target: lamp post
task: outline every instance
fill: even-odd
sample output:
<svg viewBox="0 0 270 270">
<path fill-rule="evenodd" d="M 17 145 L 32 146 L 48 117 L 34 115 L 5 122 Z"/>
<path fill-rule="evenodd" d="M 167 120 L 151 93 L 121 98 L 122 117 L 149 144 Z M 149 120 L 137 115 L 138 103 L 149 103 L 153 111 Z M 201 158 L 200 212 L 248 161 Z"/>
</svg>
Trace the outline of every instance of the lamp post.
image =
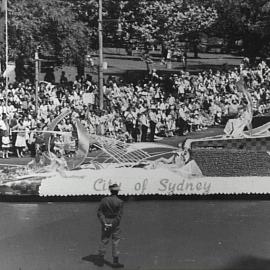
<svg viewBox="0 0 270 270">
<path fill-rule="evenodd" d="M 99 0 L 99 11 L 98 28 L 99 46 L 99 65 L 98 76 L 99 94 L 99 106 L 100 110 L 103 110 L 104 101 L 102 100 L 104 99 L 103 94 L 103 31 L 102 10 L 102 0 Z"/>
<path fill-rule="evenodd" d="M 6 72 L 5 80 L 6 86 L 5 84 L 6 97 L 5 104 L 6 102 L 6 108 L 7 106 L 8 97 L 7 99 L 8 84 L 9 80 L 8 73 L 8 61 L 9 63 L 8 54 L 9 51 L 8 46 L 9 46 L 8 39 L 8 6 L 7 0 L 4 0 L 2 4 L 3 4 L 3 8 L 5 12 L 5 48 Z"/>
</svg>

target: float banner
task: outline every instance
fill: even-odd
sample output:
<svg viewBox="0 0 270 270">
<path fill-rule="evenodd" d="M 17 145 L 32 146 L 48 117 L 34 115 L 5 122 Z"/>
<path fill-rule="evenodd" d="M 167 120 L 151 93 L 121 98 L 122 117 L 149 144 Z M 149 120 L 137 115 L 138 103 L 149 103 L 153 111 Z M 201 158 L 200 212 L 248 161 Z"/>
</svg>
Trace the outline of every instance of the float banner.
<svg viewBox="0 0 270 270">
<path fill-rule="evenodd" d="M 40 196 L 72 196 L 95 195 L 106 195 L 110 194 L 108 188 L 110 184 L 117 183 L 120 187 L 120 195 L 152 195 L 156 194 L 163 195 L 198 195 L 221 194 L 243 194 L 260 193 L 258 194 L 270 193 L 270 177 L 191 177 L 164 169 L 147 170 L 138 168 L 123 168 L 119 169 L 84 170 L 72 171 L 66 176 L 56 175 L 47 178 L 42 181 L 39 191 Z"/>
</svg>

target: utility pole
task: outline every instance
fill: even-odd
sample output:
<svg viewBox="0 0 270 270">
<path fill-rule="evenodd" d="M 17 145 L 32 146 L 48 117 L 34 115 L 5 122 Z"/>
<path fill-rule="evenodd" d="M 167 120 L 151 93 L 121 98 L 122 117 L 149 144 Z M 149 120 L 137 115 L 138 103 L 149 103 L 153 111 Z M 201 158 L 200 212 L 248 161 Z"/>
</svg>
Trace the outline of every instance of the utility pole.
<svg viewBox="0 0 270 270">
<path fill-rule="evenodd" d="M 39 79 L 39 60 L 38 47 L 35 52 L 35 107 L 36 115 L 38 115 L 38 95 Z"/>
<path fill-rule="evenodd" d="M 99 109 L 102 110 L 103 110 L 103 104 L 104 106 L 103 98 L 104 100 L 103 91 L 103 27 L 102 8 L 102 0 L 99 0 L 99 11 L 98 28 L 99 46 L 99 68 L 98 75 L 99 93 Z"/>
<path fill-rule="evenodd" d="M 5 82 L 6 84 L 5 91 L 6 89 L 6 97 L 5 104 L 7 108 L 7 103 L 8 97 L 7 99 L 8 84 L 9 80 L 8 75 L 8 62 L 9 64 L 8 53 L 9 49 L 8 48 L 9 44 L 8 39 L 8 7 L 7 0 L 4 0 L 3 5 L 4 5 L 5 15 L 5 48 L 6 72 Z"/>
</svg>

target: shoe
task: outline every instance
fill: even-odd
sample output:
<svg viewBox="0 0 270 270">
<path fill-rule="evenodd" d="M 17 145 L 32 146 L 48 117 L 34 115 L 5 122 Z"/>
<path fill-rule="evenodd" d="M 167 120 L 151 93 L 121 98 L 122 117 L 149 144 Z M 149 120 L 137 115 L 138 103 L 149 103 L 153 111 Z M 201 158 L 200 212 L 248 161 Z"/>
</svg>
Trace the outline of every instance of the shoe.
<svg viewBox="0 0 270 270">
<path fill-rule="evenodd" d="M 104 255 L 99 255 L 98 254 L 97 259 L 95 264 L 100 267 L 104 266 Z"/>
<path fill-rule="evenodd" d="M 115 268 L 122 268 L 125 266 L 119 262 L 119 258 L 118 257 L 114 257 L 113 260 L 113 262 L 112 267 Z"/>
</svg>

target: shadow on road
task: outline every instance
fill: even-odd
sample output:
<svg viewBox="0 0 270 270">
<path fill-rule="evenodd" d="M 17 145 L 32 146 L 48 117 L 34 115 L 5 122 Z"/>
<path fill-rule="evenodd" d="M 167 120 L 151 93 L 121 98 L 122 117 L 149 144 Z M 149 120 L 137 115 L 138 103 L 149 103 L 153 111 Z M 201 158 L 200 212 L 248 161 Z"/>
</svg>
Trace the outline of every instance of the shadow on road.
<svg viewBox="0 0 270 270">
<path fill-rule="evenodd" d="M 227 267 L 222 270 L 269 270 L 270 268 L 270 259 L 258 258 L 257 257 L 249 256 L 244 256 L 246 257 L 241 257 L 233 262 Z M 269 257 L 270 258 L 270 254 Z"/>
<path fill-rule="evenodd" d="M 82 258 L 82 260 L 86 261 L 91 262 L 95 265 L 101 267 L 102 267 L 104 262 L 105 265 L 111 266 L 109 267 L 113 267 L 113 264 L 110 262 L 104 259 L 103 263 L 102 262 L 100 259 L 99 255 L 94 254 L 90 254 L 92 255 L 89 255 L 85 257 Z"/>
</svg>

